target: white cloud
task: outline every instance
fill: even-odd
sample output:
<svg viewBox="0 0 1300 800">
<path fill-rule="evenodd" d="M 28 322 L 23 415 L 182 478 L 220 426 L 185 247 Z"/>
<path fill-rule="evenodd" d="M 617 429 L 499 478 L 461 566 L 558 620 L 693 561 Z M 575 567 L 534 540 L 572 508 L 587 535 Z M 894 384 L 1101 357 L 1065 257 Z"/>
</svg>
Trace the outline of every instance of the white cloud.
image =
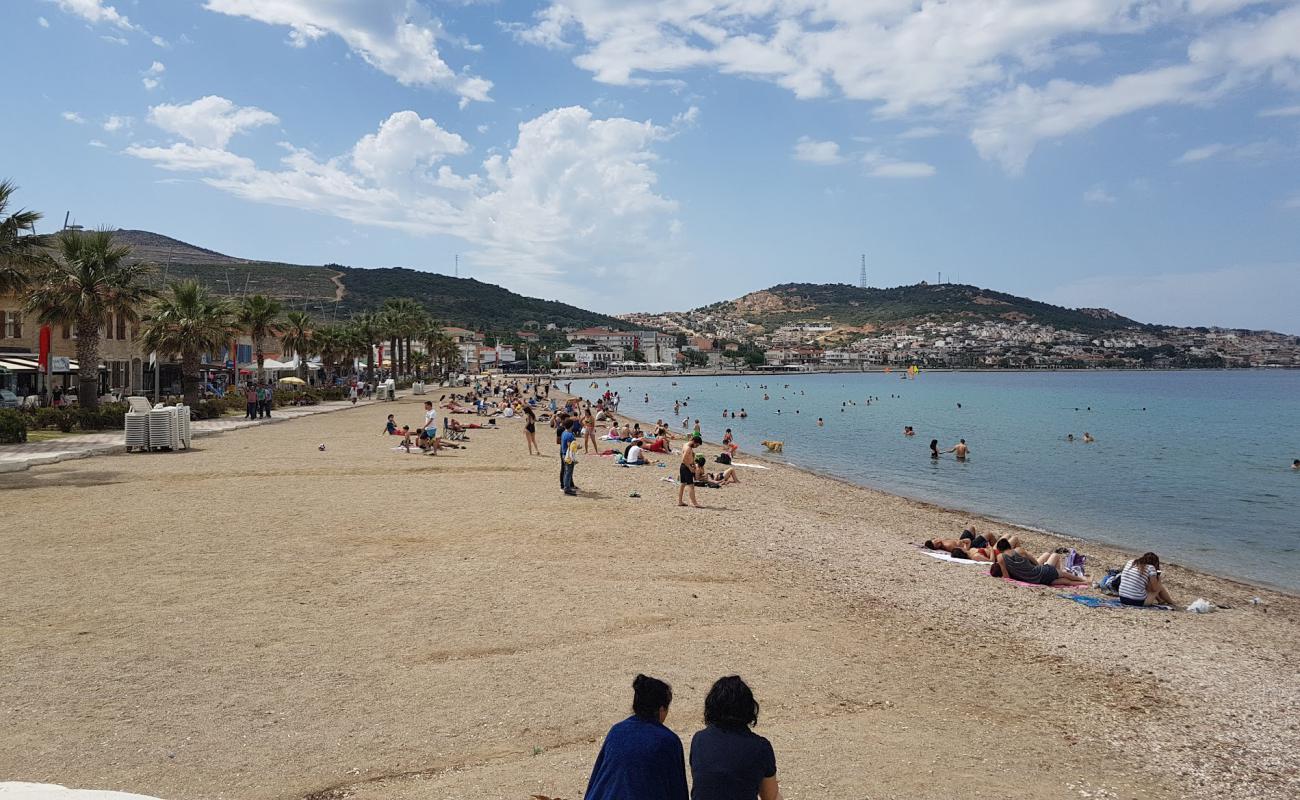
<svg viewBox="0 0 1300 800">
<path fill-rule="evenodd" d="M 151 42 L 158 47 L 166 49 L 170 48 L 171 44 L 161 36 L 153 35 L 151 38 Z"/>
<path fill-rule="evenodd" d="M 1014 173 L 1022 170 L 1039 142 L 1081 132 L 1126 114 L 1163 105 L 1206 103 L 1239 86 L 1268 79 L 1289 87 L 1300 83 L 1300 6 L 1280 7 L 1253 0 L 1005 0 L 934 2 L 827 0 L 643 0 L 553 0 L 526 26 L 512 28 L 519 39 L 548 47 L 572 49 L 574 63 L 604 84 L 637 85 L 705 69 L 772 82 L 805 99 L 836 95 L 872 103 L 880 116 L 937 118 L 969 125 L 978 153 Z M 1115 37 L 1145 35 L 1187 45 L 1186 63 L 1170 63 L 1164 47 L 1154 48 L 1147 64 L 1112 55 Z M 1093 59 L 1089 72 L 1105 76 L 1093 85 L 1051 76 L 1055 65 L 1078 59 Z M 1247 6 L 1260 7 L 1249 15 L 1233 15 Z"/>
<path fill-rule="evenodd" d="M 1297 194 L 1288 199 L 1284 204 L 1284 208 L 1291 209 L 1300 209 L 1300 193 Z"/>
<path fill-rule="evenodd" d="M 86 121 L 82 115 L 74 111 L 66 111 L 61 114 L 63 120 L 77 124 L 85 124 Z"/>
<path fill-rule="evenodd" d="M 110 133 L 116 132 L 130 128 L 133 123 L 133 119 L 129 116 L 115 115 L 109 115 L 102 124 L 103 130 Z"/>
<path fill-rule="evenodd" d="M 255 163 L 251 160 L 218 148 L 205 147 L 182 143 L 175 143 L 168 147 L 155 147 L 131 146 L 124 151 L 129 155 L 153 162 L 161 168 L 170 171 L 211 172 L 219 172 L 225 175 L 245 175 L 255 172 Z"/>
<path fill-rule="evenodd" d="M 1287 117 L 1300 116 L 1300 105 L 1281 107 L 1264 110 L 1258 113 L 1260 117 Z"/>
<path fill-rule="evenodd" d="M 833 141 L 818 141 L 805 136 L 797 141 L 794 147 L 794 159 L 817 164 L 827 165 L 841 163 L 844 159 L 840 152 L 839 144 Z"/>
<path fill-rule="evenodd" d="M 875 177 L 907 179 L 928 178 L 936 174 L 937 170 L 933 165 L 924 162 L 908 161 L 902 161 L 883 155 L 878 149 L 865 153 L 861 161 L 866 165 L 868 174 Z"/>
<path fill-rule="evenodd" d="M 43 16 L 39 16 L 37 19 L 38 25 L 43 28 L 49 28 L 50 24 L 48 20 Z"/>
<path fill-rule="evenodd" d="M 1267 328 L 1291 334 L 1300 334 L 1300 324 L 1295 313 L 1295 298 L 1300 297 L 1300 263 L 1256 266 L 1233 266 L 1208 271 L 1176 273 L 1149 276 L 1133 275 L 1097 276 L 1063 286 L 1047 293 L 1043 301 L 1070 307 L 1106 307 L 1126 316 L 1146 322 L 1180 325 Z"/>
<path fill-rule="evenodd" d="M 454 71 L 439 55 L 437 41 L 446 38 L 441 21 L 431 15 L 425 6 L 417 0 L 367 0 L 361 3 L 342 0 L 206 0 L 205 9 L 223 14 L 243 17 L 269 24 L 290 27 L 290 43 L 299 48 L 331 34 L 339 37 L 369 64 L 398 80 L 402 85 L 435 87 L 456 92 L 464 101 L 489 101 L 490 81 L 468 73 Z"/>
<path fill-rule="evenodd" d="M 918 126 L 906 130 L 899 134 L 899 138 L 904 139 L 918 139 L 931 138 L 940 135 L 942 132 L 940 128 L 932 126 Z"/>
<path fill-rule="evenodd" d="M 308 210 L 362 225 L 390 228 L 417 235 L 452 235 L 467 241 L 479 274 L 494 276 L 518 290 L 537 291 L 569 283 L 565 293 L 572 297 L 572 284 L 589 285 L 592 278 L 623 278 L 661 264 L 677 229 L 675 203 L 656 192 L 655 145 L 672 137 L 672 129 L 622 118 L 597 119 L 585 108 L 555 109 L 519 125 L 517 141 L 507 153 L 489 155 L 476 172 L 460 174 L 444 161 L 469 152 L 464 138 L 411 111 L 396 112 L 344 154 L 326 160 L 289 144 L 277 168 L 267 169 L 222 147 L 197 141 L 161 147 L 131 147 L 126 152 L 169 171 L 198 172 L 207 184 L 250 201 Z"/>
<path fill-rule="evenodd" d="M 196 145 L 218 149 L 223 149 L 234 135 L 261 126 L 280 122 L 275 115 L 255 107 L 239 107 L 225 97 L 209 95 L 185 105 L 161 104 L 150 108 L 148 120 L 159 128 L 187 139 Z"/>
<path fill-rule="evenodd" d="M 1225 150 L 1226 146 L 1220 143 L 1214 143 L 1190 149 L 1186 151 L 1177 159 L 1175 163 L 1191 163 L 1206 160 L 1217 155 Z"/>
<path fill-rule="evenodd" d="M 142 83 L 147 90 L 152 90 L 161 85 L 161 77 L 165 70 L 165 65 L 158 61 L 153 61 L 150 67 L 143 72 Z"/>
<path fill-rule="evenodd" d="M 92 139 L 88 141 L 88 145 L 93 147 L 100 148 L 106 148 L 107 144 L 97 139 Z"/>
<path fill-rule="evenodd" d="M 459 155 L 469 151 L 468 143 L 457 134 L 443 130 L 433 119 L 422 119 L 416 112 L 408 110 L 394 113 L 382 123 L 377 133 L 363 136 L 353 148 L 352 161 L 358 172 L 370 178 L 381 180 L 391 180 L 401 175 L 412 174 L 419 176 L 436 163 L 449 155 Z"/>
<path fill-rule="evenodd" d="M 1085 191 L 1083 195 L 1083 202 L 1089 205 L 1105 205 L 1114 204 L 1118 199 L 1106 190 L 1104 186 L 1098 184 Z"/>
<path fill-rule="evenodd" d="M 111 44 L 115 44 L 121 46 L 126 46 L 129 44 L 128 40 L 123 37 L 114 35 L 101 35 L 100 39 Z"/>
<path fill-rule="evenodd" d="M 922 162 L 896 161 L 898 162 L 885 162 L 872 166 L 869 170 L 869 174 L 876 177 L 895 178 L 927 178 L 933 176 L 937 171 L 933 165 Z"/>
<path fill-rule="evenodd" d="M 100 0 L 46 0 L 57 4 L 60 9 L 66 13 L 72 14 L 92 24 L 106 24 L 117 27 L 123 30 L 135 30 L 136 28 L 127 17 L 119 13 L 114 6 L 106 5 Z"/>
</svg>

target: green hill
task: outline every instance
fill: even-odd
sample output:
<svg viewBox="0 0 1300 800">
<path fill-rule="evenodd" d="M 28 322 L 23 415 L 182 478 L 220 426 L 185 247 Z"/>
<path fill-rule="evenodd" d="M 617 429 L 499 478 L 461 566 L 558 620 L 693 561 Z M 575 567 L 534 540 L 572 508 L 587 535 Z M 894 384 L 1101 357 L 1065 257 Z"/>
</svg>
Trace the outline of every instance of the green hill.
<svg viewBox="0 0 1300 800">
<path fill-rule="evenodd" d="M 620 329 L 627 326 L 617 319 L 558 302 L 523 296 L 486 282 L 402 268 L 355 268 L 334 264 L 312 266 L 240 259 L 147 231 L 119 230 L 114 233 L 116 242 L 132 246 L 132 259 L 155 265 L 153 282 L 157 287 L 176 280 L 193 279 L 220 295 L 237 296 L 259 292 L 282 300 L 288 307 L 307 310 L 322 318 L 342 318 L 359 311 L 378 308 L 389 298 L 411 298 L 422 304 L 437 321 L 473 329 L 516 329 L 529 322 L 579 327 L 601 325 Z"/>
<path fill-rule="evenodd" d="M 920 284 L 883 289 L 861 288 L 845 284 L 819 284 L 791 283 L 752 293 L 738 299 L 708 306 L 698 311 L 718 312 L 772 329 L 786 323 L 824 321 L 843 326 L 887 328 L 926 321 L 947 322 L 962 320 L 1000 320 L 1010 322 L 1025 321 L 1087 333 L 1149 327 L 1103 309 L 1070 309 L 973 286 L 957 284 Z"/>
</svg>

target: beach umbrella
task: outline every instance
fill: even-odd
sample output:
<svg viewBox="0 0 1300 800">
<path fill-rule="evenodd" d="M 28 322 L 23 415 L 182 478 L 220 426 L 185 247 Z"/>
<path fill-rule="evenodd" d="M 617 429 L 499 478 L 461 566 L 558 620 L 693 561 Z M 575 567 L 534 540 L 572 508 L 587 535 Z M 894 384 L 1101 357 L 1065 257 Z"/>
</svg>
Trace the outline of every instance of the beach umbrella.
<svg viewBox="0 0 1300 800">
<path fill-rule="evenodd" d="M 279 379 L 278 383 L 283 383 L 303 385 L 307 382 L 302 379 L 297 377 L 292 376 Z"/>
</svg>

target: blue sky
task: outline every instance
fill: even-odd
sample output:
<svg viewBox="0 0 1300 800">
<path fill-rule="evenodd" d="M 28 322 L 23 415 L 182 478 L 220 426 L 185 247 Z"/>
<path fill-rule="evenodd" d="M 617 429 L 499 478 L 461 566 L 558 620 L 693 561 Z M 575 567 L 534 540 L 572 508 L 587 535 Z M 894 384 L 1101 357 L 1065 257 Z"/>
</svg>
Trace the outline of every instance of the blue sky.
<svg viewBox="0 0 1300 800">
<path fill-rule="evenodd" d="M 724 0 L 477 2 L 464 0 L 8 0 L 0 14 L 0 65 L 12 79 L 0 141 L 22 205 L 42 210 L 54 225 L 68 209 L 80 224 L 145 228 L 235 255 L 301 263 L 400 266 L 450 273 L 456 253 L 464 275 L 607 312 L 684 309 L 788 281 L 855 282 L 865 252 L 871 285 L 887 286 L 945 277 L 1072 306 L 1105 306 L 1146 321 L 1300 329 L 1300 4 L 1238 0 Z"/>
</svg>

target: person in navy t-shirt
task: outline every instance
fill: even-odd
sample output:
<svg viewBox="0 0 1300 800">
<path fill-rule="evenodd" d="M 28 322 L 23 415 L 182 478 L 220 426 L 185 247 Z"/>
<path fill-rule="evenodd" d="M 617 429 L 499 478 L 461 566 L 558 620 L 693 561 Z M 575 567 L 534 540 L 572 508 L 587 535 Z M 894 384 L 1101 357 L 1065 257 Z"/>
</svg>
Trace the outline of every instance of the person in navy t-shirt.
<svg viewBox="0 0 1300 800">
<path fill-rule="evenodd" d="M 688 800 L 683 750 L 680 738 L 663 724 L 672 700 L 671 687 L 664 681 L 638 674 L 634 681 L 633 715 L 610 729 L 598 755 L 583 800 Z"/>
<path fill-rule="evenodd" d="M 718 679 L 705 699 L 705 728 L 694 735 L 691 745 L 690 760 L 693 786 L 691 800 L 780 800 L 774 752 L 769 741 L 750 730 L 757 721 L 759 706 L 750 689 L 738 675 Z"/>
</svg>

